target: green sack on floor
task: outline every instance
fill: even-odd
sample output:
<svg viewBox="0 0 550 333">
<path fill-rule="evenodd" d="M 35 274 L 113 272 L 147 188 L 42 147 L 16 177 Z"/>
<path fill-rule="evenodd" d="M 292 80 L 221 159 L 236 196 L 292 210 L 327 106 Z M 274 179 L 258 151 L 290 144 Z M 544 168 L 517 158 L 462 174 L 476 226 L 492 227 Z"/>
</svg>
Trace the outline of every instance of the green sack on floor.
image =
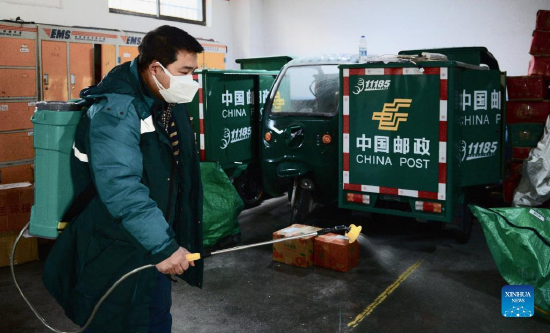
<svg viewBox="0 0 550 333">
<path fill-rule="evenodd" d="M 471 205 L 470 208 L 481 224 L 490 250 L 501 275 L 509 285 L 529 285 L 534 287 L 535 293 L 535 309 L 537 314 L 549 320 L 550 304 L 550 210 L 535 208 L 498 208 L 486 209 Z"/>
<path fill-rule="evenodd" d="M 244 207 L 244 203 L 231 183 L 228 177 L 219 164 L 210 162 L 201 162 L 201 176 L 204 194 L 203 213 L 203 243 L 205 247 L 212 247 L 223 238 L 239 234 L 240 230 L 237 218 Z"/>
</svg>

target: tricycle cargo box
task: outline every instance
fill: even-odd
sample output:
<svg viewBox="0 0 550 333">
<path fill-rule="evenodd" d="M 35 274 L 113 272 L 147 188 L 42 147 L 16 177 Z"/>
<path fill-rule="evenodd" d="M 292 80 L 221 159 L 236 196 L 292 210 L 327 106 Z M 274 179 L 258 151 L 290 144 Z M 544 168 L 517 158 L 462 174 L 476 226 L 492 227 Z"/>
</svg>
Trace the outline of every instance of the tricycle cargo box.
<svg viewBox="0 0 550 333">
<path fill-rule="evenodd" d="M 398 55 L 419 55 L 424 52 L 431 53 L 436 53 L 446 55 L 449 61 L 456 61 L 468 64 L 479 66 L 483 64 L 494 70 L 498 70 L 498 63 L 490 52 L 484 47 L 454 47 L 452 48 L 421 49 L 417 50 L 408 50 L 400 51 Z"/>
<path fill-rule="evenodd" d="M 207 70 L 201 70 L 192 76 L 200 85 L 198 93 L 192 102 L 187 106 L 193 125 L 196 139 L 199 144 L 201 161 L 214 162 L 219 162 L 224 170 L 254 161 L 257 157 L 256 139 L 258 134 L 258 112 L 262 110 L 274 80 L 278 72 L 269 71 L 235 70 L 231 71 Z"/>
<path fill-rule="evenodd" d="M 400 63 L 372 63 L 357 65 L 341 65 L 341 92 L 342 116 L 340 120 L 340 133 L 341 137 L 339 206 L 343 208 L 448 222 L 452 222 L 467 212 L 467 187 L 498 183 L 501 178 L 502 119 L 504 106 L 504 75 L 500 71 L 454 62 L 442 62 Z"/>
<path fill-rule="evenodd" d="M 240 64 L 241 69 L 246 70 L 274 70 L 279 71 L 287 63 L 293 59 L 292 57 L 288 56 L 272 56 L 268 57 L 248 58 L 236 59 L 236 63 Z"/>
</svg>

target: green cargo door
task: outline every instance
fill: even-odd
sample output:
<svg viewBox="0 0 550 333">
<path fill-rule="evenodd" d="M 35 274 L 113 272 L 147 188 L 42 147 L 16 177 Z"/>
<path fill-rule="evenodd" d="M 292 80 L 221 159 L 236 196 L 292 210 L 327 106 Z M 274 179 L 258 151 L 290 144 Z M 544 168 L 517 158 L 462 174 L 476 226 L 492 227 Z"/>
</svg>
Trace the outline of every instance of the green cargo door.
<svg viewBox="0 0 550 333">
<path fill-rule="evenodd" d="M 500 179 L 500 174 L 502 143 L 502 97 L 499 71 L 473 70 L 457 70 L 457 81 L 463 84 L 456 87 L 456 96 L 460 98 L 455 105 L 460 116 L 459 127 L 461 132 L 454 143 L 459 146 L 460 180 L 460 186 L 469 186 L 493 183 L 498 183 Z"/>
<path fill-rule="evenodd" d="M 344 87 L 349 87 L 349 92 L 344 92 L 343 141 L 344 147 L 343 153 L 344 189 L 376 193 L 382 195 L 390 195 L 445 200 L 446 158 L 446 121 L 441 122 L 442 117 L 446 117 L 446 106 L 442 106 L 440 92 L 441 79 L 440 68 L 426 68 L 422 75 L 416 68 L 358 68 L 356 69 L 344 69 Z M 349 94 L 349 103 L 346 102 L 346 94 Z M 446 74 L 447 68 L 441 68 Z"/>
</svg>

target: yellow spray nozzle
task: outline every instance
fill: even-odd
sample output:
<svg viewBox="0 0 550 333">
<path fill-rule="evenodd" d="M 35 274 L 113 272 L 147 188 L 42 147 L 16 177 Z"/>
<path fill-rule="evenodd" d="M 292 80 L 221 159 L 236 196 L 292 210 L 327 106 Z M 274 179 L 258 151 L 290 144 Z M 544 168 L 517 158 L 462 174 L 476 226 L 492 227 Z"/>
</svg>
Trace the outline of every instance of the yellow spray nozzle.
<svg viewBox="0 0 550 333">
<path fill-rule="evenodd" d="M 201 258 L 201 253 L 189 253 L 191 254 L 187 254 L 186 257 L 187 261 L 191 261 L 200 260 Z"/>
<path fill-rule="evenodd" d="M 351 224 L 350 227 L 350 231 L 346 233 L 345 232 L 345 236 L 349 238 L 349 243 L 352 243 L 356 241 L 359 236 L 362 229 L 362 227 L 360 226 L 356 226 L 353 224 Z"/>
</svg>

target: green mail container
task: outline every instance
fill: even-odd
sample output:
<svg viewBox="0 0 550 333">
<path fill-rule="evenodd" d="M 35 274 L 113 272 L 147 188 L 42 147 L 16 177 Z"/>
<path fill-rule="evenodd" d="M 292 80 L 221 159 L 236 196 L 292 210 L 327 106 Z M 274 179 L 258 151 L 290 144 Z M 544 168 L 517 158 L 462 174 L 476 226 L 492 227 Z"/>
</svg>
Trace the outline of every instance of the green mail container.
<svg viewBox="0 0 550 333">
<path fill-rule="evenodd" d="M 58 234 L 58 223 L 73 199 L 74 193 L 70 167 L 70 156 L 72 152 L 76 128 L 84 112 L 79 105 L 73 102 L 37 102 L 36 110 L 31 120 L 34 125 L 35 171 L 35 203 L 31 210 L 30 234 L 47 238 L 56 238 Z"/>
<path fill-rule="evenodd" d="M 288 56 L 273 56 L 269 57 L 265 57 L 249 58 L 237 59 L 236 63 L 240 64 L 241 69 L 245 70 L 249 69 L 250 70 L 274 70 L 279 71 L 287 63 L 293 59 L 292 57 Z"/>
</svg>

